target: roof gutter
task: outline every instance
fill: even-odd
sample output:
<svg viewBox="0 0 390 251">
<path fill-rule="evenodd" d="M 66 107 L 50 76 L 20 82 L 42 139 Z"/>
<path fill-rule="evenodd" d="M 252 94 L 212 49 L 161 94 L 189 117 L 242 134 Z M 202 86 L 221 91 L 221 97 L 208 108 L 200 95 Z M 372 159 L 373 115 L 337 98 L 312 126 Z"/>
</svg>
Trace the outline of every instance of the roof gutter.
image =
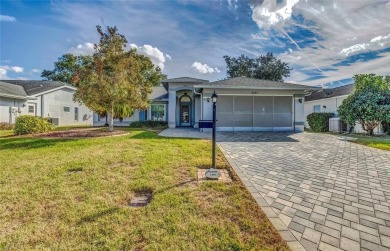
<svg viewBox="0 0 390 251">
<path fill-rule="evenodd" d="M 1 97 L 13 98 L 17 99 L 28 100 L 34 100 L 38 99 L 36 97 L 28 96 L 13 95 L 11 94 L 0 94 Z"/>
<path fill-rule="evenodd" d="M 208 86 L 200 85 L 198 86 L 194 86 L 194 88 L 198 88 L 217 89 L 248 89 L 267 90 L 319 90 L 323 88 L 319 87 L 309 87 L 311 86 L 303 87 L 297 87 L 293 88 L 281 87 L 278 88 L 274 87 L 257 87 L 239 86 Z"/>
</svg>

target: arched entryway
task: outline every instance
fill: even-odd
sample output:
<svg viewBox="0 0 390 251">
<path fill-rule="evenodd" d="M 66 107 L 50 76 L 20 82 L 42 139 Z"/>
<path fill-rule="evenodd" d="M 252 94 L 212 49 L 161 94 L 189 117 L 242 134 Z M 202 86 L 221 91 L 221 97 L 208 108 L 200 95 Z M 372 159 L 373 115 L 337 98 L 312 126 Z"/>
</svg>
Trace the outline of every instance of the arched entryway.
<svg viewBox="0 0 390 251">
<path fill-rule="evenodd" d="M 179 98 L 179 108 L 180 126 L 186 127 L 187 126 L 191 126 L 192 110 L 192 98 L 186 93 Z"/>
</svg>

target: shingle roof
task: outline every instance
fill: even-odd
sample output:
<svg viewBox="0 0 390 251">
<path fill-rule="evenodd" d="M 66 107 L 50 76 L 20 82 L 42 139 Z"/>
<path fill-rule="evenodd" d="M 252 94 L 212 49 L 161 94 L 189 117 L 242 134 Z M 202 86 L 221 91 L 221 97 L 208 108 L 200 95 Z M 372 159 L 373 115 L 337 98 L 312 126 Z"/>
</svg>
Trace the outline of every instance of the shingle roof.
<svg viewBox="0 0 390 251">
<path fill-rule="evenodd" d="M 164 87 L 160 86 L 159 87 L 155 87 L 154 86 L 153 91 L 150 95 L 149 93 L 149 99 L 151 100 L 155 100 L 155 101 L 168 99 L 168 93 Z"/>
<path fill-rule="evenodd" d="M 23 87 L 5 82 L 4 81 L 0 81 L 0 96 L 4 96 L 11 97 L 9 96 L 16 97 L 25 98 L 28 96 Z"/>
<path fill-rule="evenodd" d="M 187 77 L 181 77 L 177 78 L 167 79 L 160 82 L 165 83 L 204 83 L 209 81 L 207 80 L 199 79 L 195 78 Z"/>
<path fill-rule="evenodd" d="M 34 80 L 2 80 L 0 81 L 5 82 L 11 84 L 12 84 L 23 87 L 25 91 L 29 96 L 48 91 L 63 86 L 67 86 L 67 84 L 57 81 Z"/>
<path fill-rule="evenodd" d="M 330 89 L 328 89 L 313 91 L 310 95 L 305 97 L 305 101 L 311 101 L 329 98 L 340 96 L 347 95 L 351 94 L 354 90 L 354 84 L 348 84 L 350 85 L 346 85 Z"/>
<path fill-rule="evenodd" d="M 213 88 L 239 88 L 262 89 L 297 89 L 306 90 L 319 89 L 319 87 L 315 87 L 297 84 L 288 83 L 284 82 L 279 82 L 266 80 L 258 79 L 243 77 L 237 77 L 233 78 L 202 84 L 195 87 L 200 88 L 208 87 Z"/>
</svg>

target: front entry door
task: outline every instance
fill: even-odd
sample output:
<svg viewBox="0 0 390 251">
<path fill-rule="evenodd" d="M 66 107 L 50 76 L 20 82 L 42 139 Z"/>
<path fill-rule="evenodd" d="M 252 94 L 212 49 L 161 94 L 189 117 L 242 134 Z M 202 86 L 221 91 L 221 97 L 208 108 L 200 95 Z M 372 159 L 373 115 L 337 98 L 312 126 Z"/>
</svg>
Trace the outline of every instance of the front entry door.
<svg viewBox="0 0 390 251">
<path fill-rule="evenodd" d="M 190 105 L 188 104 L 181 104 L 180 115 L 180 126 L 190 126 Z"/>
</svg>

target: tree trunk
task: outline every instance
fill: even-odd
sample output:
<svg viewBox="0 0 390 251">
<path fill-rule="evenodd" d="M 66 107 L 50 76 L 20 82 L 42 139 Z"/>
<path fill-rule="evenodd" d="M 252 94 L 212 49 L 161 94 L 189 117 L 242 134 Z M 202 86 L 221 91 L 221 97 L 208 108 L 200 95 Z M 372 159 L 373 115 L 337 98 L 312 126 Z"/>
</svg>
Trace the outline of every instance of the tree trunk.
<svg viewBox="0 0 390 251">
<path fill-rule="evenodd" d="M 110 109 L 110 112 L 108 113 L 109 115 L 109 129 L 110 133 L 112 131 L 114 131 L 114 123 L 113 125 L 114 121 L 113 122 L 114 118 L 114 106 L 112 102 Z"/>
</svg>

